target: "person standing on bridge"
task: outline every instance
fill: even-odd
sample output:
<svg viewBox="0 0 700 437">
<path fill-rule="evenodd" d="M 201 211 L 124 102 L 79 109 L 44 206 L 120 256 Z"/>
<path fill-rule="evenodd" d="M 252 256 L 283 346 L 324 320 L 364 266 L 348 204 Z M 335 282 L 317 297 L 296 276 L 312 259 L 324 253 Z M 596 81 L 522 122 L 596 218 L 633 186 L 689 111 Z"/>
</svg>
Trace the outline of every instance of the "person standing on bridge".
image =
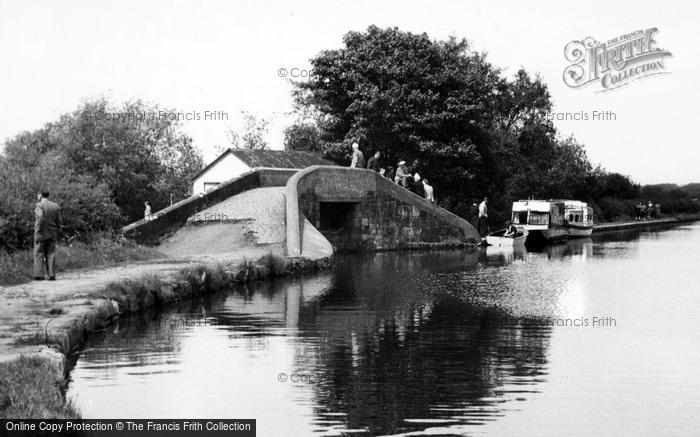
<svg viewBox="0 0 700 437">
<path fill-rule="evenodd" d="M 376 172 L 380 172 L 380 165 L 379 158 L 381 157 L 381 153 L 380 151 L 376 151 L 374 155 L 368 160 L 367 164 L 367 168 Z"/>
<path fill-rule="evenodd" d="M 34 254 L 34 269 L 33 280 L 44 280 L 47 273 L 49 280 L 55 280 L 55 254 L 58 235 L 62 230 L 63 225 L 60 206 L 48 199 L 49 195 L 48 190 L 42 190 L 38 195 L 38 202 L 35 207 Z"/>
<path fill-rule="evenodd" d="M 424 186 L 421 180 L 420 174 L 416 172 L 413 177 L 412 183 L 410 188 L 412 192 L 421 197 L 424 198 L 425 195 L 424 190 Z"/>
<path fill-rule="evenodd" d="M 144 220 L 146 221 L 150 221 L 152 218 L 152 212 L 151 207 L 148 201 L 145 201 L 144 204 L 145 208 L 144 213 Z"/>
<path fill-rule="evenodd" d="M 362 152 L 359 148 L 359 144 L 355 141 L 352 145 L 353 152 L 352 153 L 352 158 L 350 168 L 365 168 L 365 161 L 364 156 Z"/>
<path fill-rule="evenodd" d="M 425 177 L 422 181 L 425 195 L 425 199 L 433 203 L 435 203 L 433 186 L 431 186 L 426 178 Z"/>
<path fill-rule="evenodd" d="M 394 170 L 392 166 L 388 166 L 385 171 L 384 176 L 385 177 L 389 180 L 392 181 L 394 180 Z M 380 170 L 380 175 L 381 173 L 381 168 Z"/>
<path fill-rule="evenodd" d="M 409 187 L 408 186 L 408 182 L 409 174 L 406 167 L 406 162 L 402 160 L 398 164 L 394 181 L 405 188 Z"/>
</svg>

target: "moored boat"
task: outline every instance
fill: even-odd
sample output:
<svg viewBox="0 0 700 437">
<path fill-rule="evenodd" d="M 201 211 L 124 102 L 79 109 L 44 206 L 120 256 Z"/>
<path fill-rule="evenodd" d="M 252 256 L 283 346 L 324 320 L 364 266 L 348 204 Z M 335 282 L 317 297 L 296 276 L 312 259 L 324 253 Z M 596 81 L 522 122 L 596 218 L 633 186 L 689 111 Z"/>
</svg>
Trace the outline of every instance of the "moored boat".
<svg viewBox="0 0 700 437">
<path fill-rule="evenodd" d="M 593 229 L 593 210 L 584 202 L 573 200 L 521 200 L 513 203 L 512 214 L 512 223 L 519 229 L 524 229 L 529 232 L 527 240 L 528 243 L 540 241 L 550 242 L 566 240 L 570 238 L 581 238 L 591 236 Z"/>
<path fill-rule="evenodd" d="M 512 235 L 506 235 L 506 229 L 493 232 L 487 235 L 486 242 L 489 246 L 506 247 L 524 245 L 528 235 L 528 231 L 523 228 L 518 228 L 517 232 Z"/>
</svg>

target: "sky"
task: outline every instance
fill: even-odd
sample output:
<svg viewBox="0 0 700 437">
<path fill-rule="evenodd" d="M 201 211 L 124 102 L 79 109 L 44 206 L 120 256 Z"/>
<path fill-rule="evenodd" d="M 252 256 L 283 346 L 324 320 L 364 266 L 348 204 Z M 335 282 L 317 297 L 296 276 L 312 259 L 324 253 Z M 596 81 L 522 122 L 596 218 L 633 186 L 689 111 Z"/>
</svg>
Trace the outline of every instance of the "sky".
<svg viewBox="0 0 700 437">
<path fill-rule="evenodd" d="M 691 132 L 697 121 L 699 94 L 696 76 L 700 68 L 700 32 L 696 31 L 700 7 L 696 2 L 627 1 L 574 3 L 557 1 L 352 1 L 182 1 L 14 1 L 0 0 L 0 141 L 37 128 L 78 107 L 85 100 L 105 95 L 118 103 L 137 98 L 185 113 L 199 113 L 200 120 L 186 121 L 183 126 L 209 163 L 216 155 L 215 148 L 228 145 L 226 128 L 241 129 L 243 110 L 272 120 L 268 141 L 275 150 L 283 148 L 283 129 L 294 121 L 289 74 L 303 75 L 310 65 L 309 60 L 323 50 L 342 48 L 342 36 L 349 31 L 362 31 L 371 25 L 427 34 L 433 39 L 444 39 L 452 35 L 469 40 L 475 50 L 488 53 L 488 59 L 511 78 L 521 67 L 541 77 L 550 89 L 556 113 L 587 114 L 588 120 L 554 120 L 555 125 L 563 136 L 573 135 L 585 146 L 592 163 L 630 176 L 639 183 L 700 182 L 700 148 Z M 599 87 L 569 88 L 562 79 L 564 70 L 569 64 L 563 49 L 571 41 L 592 37 L 601 42 L 638 30 L 656 27 L 655 44 L 673 54 L 664 59 L 664 74 L 648 77 L 612 91 L 598 92 Z M 228 120 L 204 119 L 205 111 L 227 113 Z M 593 120 L 593 111 L 609 112 L 606 120 Z"/>
</svg>

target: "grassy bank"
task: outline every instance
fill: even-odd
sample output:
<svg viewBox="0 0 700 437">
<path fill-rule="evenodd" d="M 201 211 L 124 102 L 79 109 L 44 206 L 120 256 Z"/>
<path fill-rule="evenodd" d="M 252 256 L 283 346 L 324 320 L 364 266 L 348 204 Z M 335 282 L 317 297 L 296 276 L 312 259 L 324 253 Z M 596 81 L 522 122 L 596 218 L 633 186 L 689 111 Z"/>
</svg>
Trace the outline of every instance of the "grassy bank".
<svg viewBox="0 0 700 437">
<path fill-rule="evenodd" d="M 151 248 L 117 236 L 101 235 L 92 238 L 86 242 L 77 241 L 68 245 L 58 244 L 56 253 L 57 273 L 84 268 L 109 266 L 125 262 L 154 259 L 163 257 L 163 255 Z M 31 281 L 33 276 L 33 251 L 29 249 L 10 253 L 0 250 L 0 285 L 11 285 Z"/>
<path fill-rule="evenodd" d="M 79 417 L 78 413 L 70 404 L 66 402 L 62 393 L 62 388 L 66 384 L 61 371 L 51 360 L 38 356 L 21 356 L 20 358 L 7 362 L 0 363 L 0 418 L 39 418 L 44 419 L 53 418 L 66 419 Z"/>
<path fill-rule="evenodd" d="M 137 277 L 109 283 L 104 291 L 97 293 L 95 297 L 102 296 L 107 297 L 118 303 L 122 312 L 133 313 L 147 308 L 161 306 L 171 302 L 189 298 L 194 295 L 207 294 L 230 288 L 236 284 L 257 280 L 263 280 L 277 277 L 294 275 L 318 267 L 313 263 L 289 259 L 269 253 L 257 259 L 245 258 L 233 267 L 226 268 L 220 264 L 191 266 L 181 270 L 173 277 L 161 277 L 156 274 L 147 274 Z"/>
</svg>

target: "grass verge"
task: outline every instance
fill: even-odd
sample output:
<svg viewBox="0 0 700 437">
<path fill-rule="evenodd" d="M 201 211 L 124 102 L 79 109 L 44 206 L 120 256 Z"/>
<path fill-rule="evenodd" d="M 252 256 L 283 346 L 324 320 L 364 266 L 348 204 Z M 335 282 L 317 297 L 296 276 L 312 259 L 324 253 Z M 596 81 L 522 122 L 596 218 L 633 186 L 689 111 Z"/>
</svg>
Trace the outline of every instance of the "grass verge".
<svg viewBox="0 0 700 437">
<path fill-rule="evenodd" d="M 56 267 L 59 273 L 82 268 L 108 266 L 130 261 L 139 261 L 165 257 L 154 249 L 149 247 L 140 245 L 124 238 L 107 235 L 102 235 L 94 238 L 87 242 L 76 241 L 68 245 L 58 244 L 56 255 Z M 11 285 L 31 281 L 33 276 L 33 253 L 31 249 L 13 252 L 0 251 L 0 285 Z"/>
<path fill-rule="evenodd" d="M 56 365 L 49 360 L 38 356 L 22 356 L 14 360 L 0 363 L 0 418 L 27 418 L 46 419 L 50 418 L 69 419 L 79 418 L 79 414 L 70 403 L 65 401 L 61 389 L 65 385 L 65 381 Z"/>
</svg>

